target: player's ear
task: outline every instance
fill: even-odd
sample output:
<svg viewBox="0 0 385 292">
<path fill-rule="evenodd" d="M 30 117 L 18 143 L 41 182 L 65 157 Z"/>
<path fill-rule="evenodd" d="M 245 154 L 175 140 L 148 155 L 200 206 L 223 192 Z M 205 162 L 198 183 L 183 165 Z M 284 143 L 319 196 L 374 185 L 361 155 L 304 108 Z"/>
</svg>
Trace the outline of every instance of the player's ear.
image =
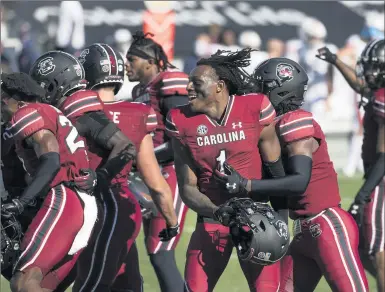
<svg viewBox="0 0 385 292">
<path fill-rule="evenodd" d="M 223 91 L 225 87 L 225 84 L 223 80 L 219 80 L 217 83 L 217 85 L 216 92 L 218 93 Z"/>
</svg>

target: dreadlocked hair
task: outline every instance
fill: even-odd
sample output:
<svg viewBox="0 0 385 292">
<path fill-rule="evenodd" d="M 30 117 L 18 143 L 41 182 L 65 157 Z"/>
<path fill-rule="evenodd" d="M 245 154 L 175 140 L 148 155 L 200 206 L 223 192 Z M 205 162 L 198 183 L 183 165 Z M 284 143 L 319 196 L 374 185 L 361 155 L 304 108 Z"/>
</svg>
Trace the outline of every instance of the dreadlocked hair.
<svg viewBox="0 0 385 292">
<path fill-rule="evenodd" d="M 275 108 L 275 109 L 277 116 L 279 116 L 291 111 L 294 111 L 300 108 L 301 106 L 297 103 L 293 102 L 290 100 L 284 100 L 278 104 Z"/>
<path fill-rule="evenodd" d="M 249 84 L 252 79 L 250 75 L 242 68 L 244 68 L 250 65 L 250 53 L 255 50 L 250 48 L 246 48 L 239 51 L 233 52 L 229 51 L 219 50 L 208 58 L 203 58 L 198 61 L 196 65 L 207 65 L 212 67 L 215 71 L 220 80 L 224 81 L 229 91 L 229 95 L 238 94 L 244 94 L 248 91 L 250 86 Z"/>
<path fill-rule="evenodd" d="M 137 31 L 133 36 L 133 41 L 130 47 L 134 47 L 139 48 L 143 51 L 149 56 L 154 58 L 159 69 L 163 71 L 167 70 L 169 68 L 177 68 L 169 62 L 168 58 L 161 45 L 160 45 L 151 38 L 155 35 L 151 33 L 145 33 L 142 31 Z"/>
<path fill-rule="evenodd" d="M 36 82 L 27 74 L 21 72 L 17 73 L 11 73 L 7 74 L 5 73 L 1 74 L 1 89 L 13 98 L 21 101 L 25 101 L 29 102 L 34 101 L 40 101 L 46 95 L 46 91 Z"/>
</svg>

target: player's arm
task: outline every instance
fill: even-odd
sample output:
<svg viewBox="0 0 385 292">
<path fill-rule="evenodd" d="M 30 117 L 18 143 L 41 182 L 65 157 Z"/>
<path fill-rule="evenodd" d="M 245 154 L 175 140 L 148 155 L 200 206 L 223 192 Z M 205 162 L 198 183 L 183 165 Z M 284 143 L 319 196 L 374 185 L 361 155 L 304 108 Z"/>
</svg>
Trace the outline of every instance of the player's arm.
<svg viewBox="0 0 385 292">
<path fill-rule="evenodd" d="M 378 124 L 377 143 L 377 155 L 376 162 L 372 166 L 366 175 L 366 179 L 355 198 L 355 204 L 363 204 L 370 201 L 370 196 L 375 188 L 381 181 L 385 175 L 385 114 L 383 111 L 383 116 L 377 116 L 376 119 Z"/>
<path fill-rule="evenodd" d="M 173 108 L 188 104 L 188 96 L 186 95 L 173 95 L 169 96 L 166 96 L 161 99 L 161 110 L 163 114 L 163 116 L 167 116 L 167 113 Z M 158 161 L 160 163 L 168 162 L 173 160 L 174 153 L 170 142 L 167 142 L 160 145 L 155 148 L 155 154 Z"/>
<path fill-rule="evenodd" d="M 319 54 L 315 56 L 335 66 L 341 73 L 345 79 L 351 87 L 354 90 L 358 93 L 361 94 L 365 93 L 365 91 L 367 87 L 364 81 L 358 78 L 354 69 L 347 65 L 338 58 L 337 55 L 332 53 L 327 47 L 324 47 L 318 50 Z"/>
<path fill-rule="evenodd" d="M 31 201 L 40 194 L 45 193 L 49 190 L 49 186 L 52 181 L 60 169 L 60 165 L 59 146 L 55 135 L 50 131 L 46 129 L 41 129 L 31 135 L 25 139 L 25 143 L 34 149 L 36 154 L 39 159 L 39 165 L 31 182 L 24 191 L 22 195 L 17 199 L 13 200 L 15 209 L 11 210 L 16 212 L 21 213 L 28 204 Z"/>
<path fill-rule="evenodd" d="M 172 138 L 172 146 L 174 150 L 174 157 L 175 167 L 179 188 L 180 194 L 183 201 L 188 207 L 198 213 L 199 215 L 207 217 L 213 217 L 213 213 L 219 208 L 204 194 L 198 190 L 197 180 L 197 176 L 193 164 L 193 162 L 186 149 L 176 138 Z"/>
<path fill-rule="evenodd" d="M 263 96 L 259 118 L 259 123 L 263 128 L 261 132 L 258 146 L 263 163 L 264 168 L 268 177 L 272 178 L 285 176 L 285 174 L 281 158 L 281 148 L 279 139 L 276 132 L 275 127 L 274 118 L 276 117 L 276 113 L 273 106 L 270 102 L 267 96 Z"/>
<path fill-rule="evenodd" d="M 173 201 L 171 189 L 162 175 L 154 153 L 152 138 L 148 133 L 142 141 L 137 154 L 136 165 L 141 174 L 142 179 L 149 189 L 153 200 L 159 211 L 166 220 L 167 226 L 172 227 L 176 226 L 178 222 L 173 205 Z"/>
<path fill-rule="evenodd" d="M 87 112 L 77 119 L 75 125 L 80 135 L 90 138 L 103 148 L 110 151 L 109 157 L 104 165 L 99 170 L 104 172 L 108 179 L 111 179 L 117 175 L 129 161 L 135 158 L 136 154 L 136 149 L 132 141 L 120 131 L 116 124 L 109 120 L 107 116 L 101 111 Z"/>
</svg>

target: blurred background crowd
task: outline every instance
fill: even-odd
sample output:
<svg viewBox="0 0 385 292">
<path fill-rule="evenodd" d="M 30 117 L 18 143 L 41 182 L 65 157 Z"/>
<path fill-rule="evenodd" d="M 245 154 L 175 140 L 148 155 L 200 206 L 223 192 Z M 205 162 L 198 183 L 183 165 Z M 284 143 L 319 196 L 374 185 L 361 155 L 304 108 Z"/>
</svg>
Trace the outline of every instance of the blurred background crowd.
<svg viewBox="0 0 385 292">
<path fill-rule="evenodd" d="M 158 15 L 163 15 L 162 25 L 152 25 L 158 31 L 151 31 L 159 38 L 171 33 L 172 44 L 162 43 L 163 47 L 168 50 L 172 63 L 188 74 L 199 59 L 210 55 L 218 50 L 235 50 L 246 47 L 258 50 L 252 53 L 250 66 L 246 69 L 250 74 L 262 60 L 273 57 L 288 57 L 300 63 L 306 70 L 310 78 L 304 106 L 306 110 L 311 111 L 326 133 L 331 155 L 336 168 L 349 177 L 363 171 L 360 157 L 362 138 L 362 113 L 357 106 L 360 96 L 354 93 L 337 70 L 315 57 L 319 48 L 326 46 L 348 64 L 354 67 L 361 52 L 367 42 L 375 38 L 384 38 L 384 1 L 322 2 L 267 2 L 259 1 L 255 2 L 205 1 L 130 1 L 99 3 L 72 1 L 53 2 L 25 1 L 20 2 L 2 1 L 1 6 L 1 72 L 19 71 L 28 73 L 30 67 L 40 54 L 49 50 L 60 49 L 77 55 L 83 47 L 93 42 L 104 42 L 114 47 L 124 56 L 132 40 L 132 33 L 146 25 L 151 28 L 151 23 Z M 130 100 L 132 88 L 136 85 L 127 80 L 116 98 Z M 168 20 L 166 13 L 170 14 L 171 23 L 160 29 Z"/>
</svg>

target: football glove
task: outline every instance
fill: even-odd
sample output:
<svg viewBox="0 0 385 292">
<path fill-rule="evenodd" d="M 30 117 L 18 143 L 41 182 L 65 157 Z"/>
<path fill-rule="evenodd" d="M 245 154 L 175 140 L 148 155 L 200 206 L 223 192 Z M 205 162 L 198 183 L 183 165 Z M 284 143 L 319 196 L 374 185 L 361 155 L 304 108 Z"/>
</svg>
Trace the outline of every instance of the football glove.
<svg viewBox="0 0 385 292">
<path fill-rule="evenodd" d="M 222 173 L 216 169 L 215 169 L 214 173 L 214 177 L 218 183 L 219 183 L 225 187 L 230 194 L 236 194 L 241 193 L 246 191 L 246 187 L 248 182 L 248 180 L 244 178 L 231 166 L 226 162 L 223 163 L 224 171 L 226 173 Z"/>
<path fill-rule="evenodd" d="M 235 210 L 230 206 L 226 203 L 221 205 L 220 205 L 218 209 L 213 212 L 213 218 L 220 223 L 225 226 L 230 226 L 233 222 L 235 218 Z"/>
<path fill-rule="evenodd" d="M 74 185 L 79 189 L 88 193 L 93 193 L 94 187 L 96 186 L 97 182 L 97 175 L 92 169 L 86 168 L 88 169 L 80 169 L 80 176 L 76 177 L 73 182 Z"/>
<path fill-rule="evenodd" d="M 354 219 L 356 222 L 359 228 L 361 228 L 362 224 L 363 224 L 364 212 L 365 203 L 364 202 L 354 201 L 351 205 L 348 211 Z"/>
<path fill-rule="evenodd" d="M 319 49 L 318 50 L 318 55 L 316 55 L 316 57 L 327 62 L 331 64 L 335 64 L 336 62 L 337 57 L 336 54 L 331 53 L 329 49 L 327 47 L 323 47 Z"/>
<path fill-rule="evenodd" d="M 171 240 L 171 239 L 179 234 L 179 228 L 180 230 L 179 224 L 176 225 L 172 227 L 169 227 L 165 228 L 160 232 L 158 236 L 159 236 L 162 242 Z"/>
<path fill-rule="evenodd" d="M 14 215 L 19 215 L 23 212 L 25 207 L 24 206 L 22 202 L 18 199 L 12 199 L 12 202 L 10 203 L 4 204 L 1 209 L 2 211 L 2 216 L 6 218 L 9 216 Z"/>
</svg>

